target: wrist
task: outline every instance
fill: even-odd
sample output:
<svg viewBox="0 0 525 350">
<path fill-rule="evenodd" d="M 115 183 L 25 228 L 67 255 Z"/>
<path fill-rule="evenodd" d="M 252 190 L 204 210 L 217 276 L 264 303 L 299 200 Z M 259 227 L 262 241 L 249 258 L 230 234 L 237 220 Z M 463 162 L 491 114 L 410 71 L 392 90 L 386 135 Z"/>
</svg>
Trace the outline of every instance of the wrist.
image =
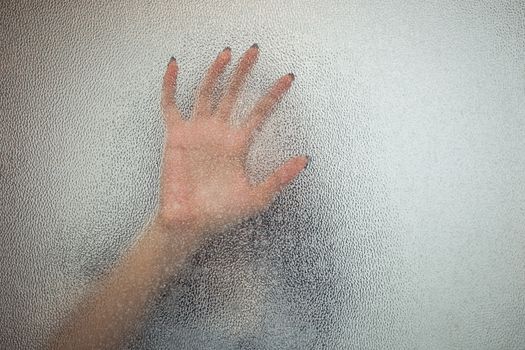
<svg viewBox="0 0 525 350">
<path fill-rule="evenodd" d="M 177 241 L 182 239 L 187 240 L 198 239 L 204 232 L 204 230 L 200 228 L 193 222 L 186 220 L 181 220 L 168 217 L 158 213 L 156 213 L 153 217 L 148 226 L 148 229 L 155 232 L 160 236 L 170 241 L 174 240 Z"/>
<path fill-rule="evenodd" d="M 199 243 L 205 232 L 192 225 L 180 223 L 173 221 L 168 222 L 156 213 L 145 230 L 144 236 L 144 240 L 149 241 L 148 245 L 156 248 L 152 249 L 158 254 L 164 255 L 169 260 L 180 260 L 194 250 Z"/>
</svg>

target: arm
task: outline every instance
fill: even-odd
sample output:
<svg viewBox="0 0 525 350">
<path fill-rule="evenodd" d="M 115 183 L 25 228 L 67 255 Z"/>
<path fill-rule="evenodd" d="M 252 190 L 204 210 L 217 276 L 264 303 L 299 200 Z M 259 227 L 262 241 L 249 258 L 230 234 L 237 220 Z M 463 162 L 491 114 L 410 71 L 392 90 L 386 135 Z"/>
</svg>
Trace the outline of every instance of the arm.
<svg viewBox="0 0 525 350">
<path fill-rule="evenodd" d="M 87 301 L 78 308 L 68 324 L 63 328 L 50 347 L 52 349 L 113 349 L 118 348 L 124 338 L 135 331 L 139 321 L 144 315 L 148 302 L 153 298 L 157 291 L 177 269 L 192 250 L 192 244 L 188 241 L 180 241 L 175 245 L 170 235 L 188 235 L 190 231 L 170 231 L 153 221 L 144 231 L 137 242 L 127 253 L 118 264 L 95 289 L 95 292 L 88 296 Z"/>
<path fill-rule="evenodd" d="M 244 123 L 239 127 L 233 125 L 230 119 L 234 105 L 246 76 L 255 62 L 259 51 L 255 44 L 242 56 L 227 90 L 217 107 L 212 109 L 211 95 L 219 76 L 230 61 L 231 51 L 228 47 L 219 54 L 208 70 L 197 96 L 192 115 L 189 120 L 184 120 L 174 101 L 175 90 L 178 68 L 175 59 L 171 59 L 164 74 L 161 102 L 166 130 L 160 185 L 160 193 L 158 207 L 152 221 L 140 236 L 135 245 L 127 252 L 116 266 L 83 302 L 53 340 L 51 349 L 99 349 L 116 348 L 135 330 L 139 321 L 144 315 L 148 303 L 165 281 L 177 273 L 177 269 L 196 246 L 209 234 L 224 229 L 227 225 L 238 222 L 267 208 L 282 188 L 292 181 L 307 164 L 308 159 L 302 156 L 289 159 L 260 184 L 251 184 L 245 171 L 245 161 L 254 132 L 274 105 L 289 88 L 294 78 L 291 73 L 280 78 L 257 104 Z"/>
</svg>

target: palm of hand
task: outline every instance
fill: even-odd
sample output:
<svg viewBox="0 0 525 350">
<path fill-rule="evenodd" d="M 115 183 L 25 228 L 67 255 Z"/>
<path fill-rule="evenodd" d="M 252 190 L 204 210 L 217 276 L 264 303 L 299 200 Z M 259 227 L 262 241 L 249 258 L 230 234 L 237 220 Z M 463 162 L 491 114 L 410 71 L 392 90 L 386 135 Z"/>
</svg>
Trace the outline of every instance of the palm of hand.
<svg viewBox="0 0 525 350">
<path fill-rule="evenodd" d="M 234 130 L 221 121 L 213 121 L 189 123 L 169 132 L 165 148 L 164 188 L 162 192 L 164 201 L 164 208 L 170 219 L 175 219 L 190 224 L 203 224 L 202 220 L 221 222 L 225 223 L 237 215 L 248 216 L 255 203 L 250 197 L 252 187 L 246 175 L 243 162 L 246 144 L 242 134 Z"/>
<path fill-rule="evenodd" d="M 252 46 L 243 56 L 230 83 L 229 88 L 215 110 L 212 110 L 210 97 L 217 79 L 229 61 L 231 53 L 229 49 L 222 51 L 209 69 L 198 93 L 192 116 L 189 120 L 184 120 L 174 102 L 175 83 L 178 70 L 175 60 L 170 60 L 164 78 L 163 90 L 161 103 L 167 129 L 167 136 L 164 149 L 161 182 L 160 204 L 157 215 L 162 224 L 168 227 L 186 227 L 193 230 L 202 231 L 218 229 L 227 224 L 250 216 L 266 208 L 282 188 L 292 181 L 305 166 L 308 158 L 298 157 L 288 160 L 266 180 L 257 185 L 252 185 L 247 176 L 245 168 L 246 157 L 253 133 L 273 106 L 291 85 L 294 75 L 287 75 L 281 78 L 258 103 L 243 125 L 239 127 L 234 126 L 230 119 L 233 107 L 247 74 L 255 62 L 258 52 L 258 46 Z"/>
</svg>

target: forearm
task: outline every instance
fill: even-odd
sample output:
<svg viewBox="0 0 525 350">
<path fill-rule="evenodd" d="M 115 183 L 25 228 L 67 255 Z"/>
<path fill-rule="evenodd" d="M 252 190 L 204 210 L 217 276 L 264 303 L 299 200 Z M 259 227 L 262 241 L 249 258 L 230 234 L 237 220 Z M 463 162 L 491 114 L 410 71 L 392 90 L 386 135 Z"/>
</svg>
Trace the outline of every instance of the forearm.
<svg viewBox="0 0 525 350">
<path fill-rule="evenodd" d="M 101 282 L 77 309 L 69 321 L 51 344 L 51 349 L 115 349 L 136 329 L 145 312 L 148 304 L 160 288 L 177 270 L 191 251 L 194 243 L 191 239 L 183 239 L 183 237 L 192 237 L 184 232 L 170 232 L 154 221 L 142 233 L 134 246 L 127 252 L 116 266 Z"/>
</svg>

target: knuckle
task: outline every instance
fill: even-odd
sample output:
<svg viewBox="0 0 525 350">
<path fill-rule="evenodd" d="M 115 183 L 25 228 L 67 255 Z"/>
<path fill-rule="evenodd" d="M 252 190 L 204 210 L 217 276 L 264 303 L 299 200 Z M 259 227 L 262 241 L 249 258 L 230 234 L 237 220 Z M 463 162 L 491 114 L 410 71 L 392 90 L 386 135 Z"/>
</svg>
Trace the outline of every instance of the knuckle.
<svg viewBox="0 0 525 350">
<path fill-rule="evenodd" d="M 269 94 L 269 97 L 272 101 L 278 99 L 282 93 L 282 91 L 277 87 L 273 89 L 272 89 Z"/>
</svg>

